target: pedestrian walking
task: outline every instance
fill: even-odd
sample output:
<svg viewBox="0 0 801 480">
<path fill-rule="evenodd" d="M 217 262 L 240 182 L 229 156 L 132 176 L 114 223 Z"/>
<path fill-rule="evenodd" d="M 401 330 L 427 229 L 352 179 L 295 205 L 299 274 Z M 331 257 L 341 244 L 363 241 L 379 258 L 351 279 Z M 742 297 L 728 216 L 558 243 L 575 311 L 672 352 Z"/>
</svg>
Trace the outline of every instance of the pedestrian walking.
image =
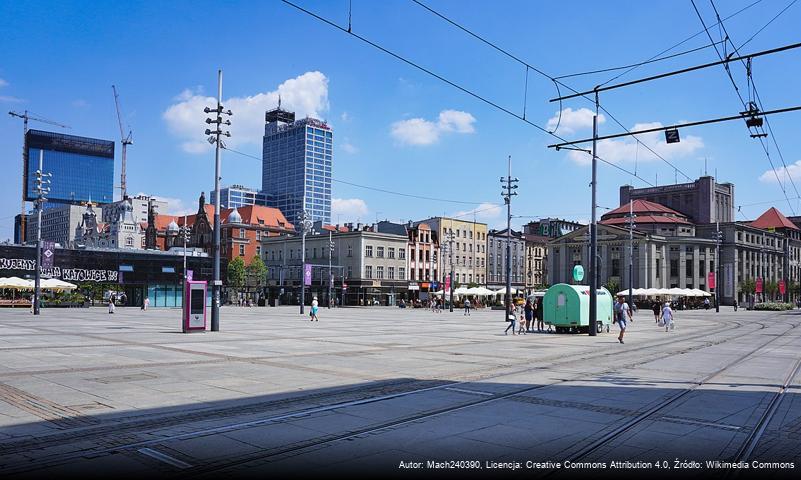
<svg viewBox="0 0 801 480">
<path fill-rule="evenodd" d="M 525 323 L 526 328 L 526 332 L 533 332 L 532 327 L 533 320 L 534 316 L 534 307 L 530 299 L 528 299 L 524 307 Z"/>
<path fill-rule="evenodd" d="M 109 298 L 108 309 L 108 313 L 110 314 L 114 314 L 115 312 L 115 303 L 116 299 L 115 295 L 111 295 Z"/>
<path fill-rule="evenodd" d="M 462 315 L 470 316 L 471 303 L 469 299 L 465 299 L 464 306 L 464 314 Z"/>
<path fill-rule="evenodd" d="M 735 299 L 733 304 L 733 308 L 736 313 L 738 309 L 738 303 L 737 299 Z"/>
<path fill-rule="evenodd" d="M 510 328 L 512 331 L 512 335 L 515 335 L 516 321 L 516 317 L 514 311 L 507 310 L 507 320 L 509 323 L 504 333 L 507 335 Z"/>
<path fill-rule="evenodd" d="M 519 319 L 519 325 L 518 334 L 526 334 L 526 323 L 524 319 L 524 311 L 522 306 L 515 306 L 515 317 Z"/>
<path fill-rule="evenodd" d="M 675 328 L 673 319 L 674 315 L 669 303 L 665 303 L 663 307 L 661 312 L 661 316 L 660 325 L 664 325 L 666 332 Z"/>
<path fill-rule="evenodd" d="M 652 308 L 652 309 L 655 319 L 655 323 L 658 323 L 659 321 L 660 314 L 661 310 L 661 304 L 658 299 L 653 303 Z"/>
<path fill-rule="evenodd" d="M 623 296 L 619 295 L 614 305 L 614 317 L 613 323 L 617 323 L 620 330 L 620 333 L 618 339 L 621 344 L 625 343 L 623 340 L 628 321 L 633 321 L 630 309 L 628 305 L 624 300 Z"/>
<path fill-rule="evenodd" d="M 317 312 L 318 314 L 318 302 L 317 297 L 313 297 L 313 298 L 310 311 L 310 321 L 318 321 Z"/>
<path fill-rule="evenodd" d="M 146 311 L 148 310 L 150 303 L 149 297 L 145 297 L 145 300 L 144 298 L 142 309 Z"/>
<path fill-rule="evenodd" d="M 710 306 L 710 302 L 708 298 L 705 298 L 704 301 L 704 306 L 705 310 L 709 310 Z"/>
</svg>

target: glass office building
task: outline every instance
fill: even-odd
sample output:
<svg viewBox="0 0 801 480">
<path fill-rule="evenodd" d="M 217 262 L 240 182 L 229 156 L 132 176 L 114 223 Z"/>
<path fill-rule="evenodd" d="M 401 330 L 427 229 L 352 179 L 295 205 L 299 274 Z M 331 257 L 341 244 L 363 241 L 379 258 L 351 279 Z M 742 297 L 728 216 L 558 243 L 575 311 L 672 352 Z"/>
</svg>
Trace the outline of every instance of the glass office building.
<svg viewBox="0 0 801 480">
<path fill-rule="evenodd" d="M 25 146 L 27 158 L 24 173 L 24 191 L 25 199 L 31 201 L 36 199 L 36 172 L 39 167 L 40 152 L 44 152 L 43 159 L 43 172 L 52 173 L 48 203 L 77 203 L 90 201 L 101 204 L 113 202 L 114 178 L 114 142 L 110 141 L 36 130 L 31 129 L 25 135 Z"/>
<path fill-rule="evenodd" d="M 312 221 L 331 222 L 332 143 L 333 139 L 332 129 L 325 123 L 317 119 L 307 118 L 296 121 L 294 113 L 285 111 L 279 108 L 266 113 L 265 135 L 263 141 L 263 165 L 262 192 L 266 197 L 267 206 L 279 208 L 290 223 L 298 225 L 301 212 L 306 211 Z"/>
<path fill-rule="evenodd" d="M 256 190 L 240 185 L 231 185 L 220 189 L 220 202 L 221 208 L 238 208 L 251 205 L 256 205 L 267 206 L 266 195 Z M 214 205 L 216 196 L 214 189 L 210 189 L 210 204 Z"/>
</svg>

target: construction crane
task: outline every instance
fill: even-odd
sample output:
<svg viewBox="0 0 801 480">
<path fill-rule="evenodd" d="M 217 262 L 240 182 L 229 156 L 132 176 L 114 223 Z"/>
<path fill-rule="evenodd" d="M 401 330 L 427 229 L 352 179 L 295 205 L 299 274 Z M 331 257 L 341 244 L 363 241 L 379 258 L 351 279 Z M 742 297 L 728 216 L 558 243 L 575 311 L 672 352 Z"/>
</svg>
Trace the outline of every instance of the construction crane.
<svg viewBox="0 0 801 480">
<path fill-rule="evenodd" d="M 121 110 L 119 102 L 119 97 L 115 85 L 112 85 L 114 95 L 116 111 L 119 125 L 122 148 L 121 171 L 121 181 L 120 185 L 121 193 L 121 199 L 125 199 L 127 195 L 126 176 L 127 146 L 132 144 L 132 131 L 129 129 L 127 136 L 125 135 L 123 126 Z"/>
<path fill-rule="evenodd" d="M 25 244 L 26 205 L 25 192 L 27 181 L 26 169 L 27 161 L 27 148 L 25 139 L 28 129 L 28 122 L 31 121 L 57 126 L 68 130 L 70 127 L 47 119 L 31 115 L 26 109 L 22 114 L 14 111 L 8 111 L 10 116 L 23 119 L 23 139 L 22 172 L 22 197 L 21 208 L 20 231 L 20 243 Z"/>
</svg>

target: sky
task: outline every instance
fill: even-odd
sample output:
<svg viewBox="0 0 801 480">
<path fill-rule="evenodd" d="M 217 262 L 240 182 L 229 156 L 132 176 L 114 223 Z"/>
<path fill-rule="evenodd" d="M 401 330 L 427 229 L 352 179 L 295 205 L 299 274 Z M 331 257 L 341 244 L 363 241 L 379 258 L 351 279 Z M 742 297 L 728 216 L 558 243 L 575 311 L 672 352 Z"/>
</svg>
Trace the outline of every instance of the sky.
<svg viewBox="0 0 801 480">
<path fill-rule="evenodd" d="M 71 127 L 68 131 L 32 121 L 30 127 L 118 141 L 114 181 L 119 182 L 120 138 L 111 84 L 118 86 L 126 131 L 131 128 L 134 143 L 128 150 L 128 192 L 149 194 L 168 201 L 170 213 L 194 212 L 200 192 L 213 189 L 214 151 L 205 140 L 203 107 L 214 102 L 218 68 L 224 71 L 223 100 L 233 112 L 229 148 L 260 159 L 265 110 L 276 107 L 279 94 L 285 108 L 326 120 L 334 128 L 333 222 L 409 221 L 445 214 L 506 226 L 499 178 L 507 174 L 507 158 L 520 184 L 512 203 L 515 229 L 535 218 L 550 216 L 585 221 L 590 218 L 591 157 L 583 153 L 546 148 L 558 140 L 516 116 L 570 140 L 592 136 L 593 103 L 582 98 L 549 103 L 558 93 L 550 77 L 639 63 L 704 30 L 691 2 L 581 1 L 560 2 L 420 0 L 426 5 L 545 73 L 539 74 L 443 20 L 411 0 L 352 0 L 351 31 L 496 104 L 497 108 L 280 1 L 75 2 L 65 1 L 20 2 L 0 0 L 0 109 L 0 153 L 6 173 L 0 181 L 0 241 L 13 237 L 13 216 L 20 212 L 22 121 L 5 113 L 24 110 Z M 680 143 L 667 145 L 661 132 L 639 138 L 682 173 L 628 137 L 598 142 L 598 156 L 638 176 L 600 162 L 598 169 L 598 215 L 619 205 L 619 186 L 680 183 L 708 172 L 722 182 L 734 182 L 738 220 L 753 219 L 772 205 L 788 215 L 801 213 L 801 146 L 798 142 L 801 111 L 770 116 L 773 135 L 766 140 L 775 175 L 763 148 L 741 121 L 683 128 Z M 635 129 L 736 115 L 743 107 L 723 67 L 716 67 L 600 93 L 600 102 L 626 129 Z M 797 84 L 801 71 L 801 48 L 754 59 L 751 74 L 765 110 L 801 105 Z M 697 51 L 639 67 L 612 82 L 623 82 L 718 59 L 705 32 L 669 52 Z M 762 0 L 724 22 L 729 37 L 739 47 L 793 1 Z M 798 42 L 801 2 L 791 6 L 745 45 L 742 52 L 755 52 Z M 261 161 L 224 150 L 221 183 L 261 187 Z M 347 29 L 349 0 L 296 0 L 299 5 Z M 563 78 L 566 85 L 586 92 L 624 70 Z M 752 4 L 755 0 L 715 1 L 722 19 Z M 747 101 L 749 90 L 744 66 L 732 64 L 730 74 Z M 624 131 L 607 113 L 598 117 L 600 136 Z M 707 26 L 717 22 L 710 0 L 695 0 Z M 720 27 L 708 31 L 715 41 L 722 40 Z"/>
</svg>

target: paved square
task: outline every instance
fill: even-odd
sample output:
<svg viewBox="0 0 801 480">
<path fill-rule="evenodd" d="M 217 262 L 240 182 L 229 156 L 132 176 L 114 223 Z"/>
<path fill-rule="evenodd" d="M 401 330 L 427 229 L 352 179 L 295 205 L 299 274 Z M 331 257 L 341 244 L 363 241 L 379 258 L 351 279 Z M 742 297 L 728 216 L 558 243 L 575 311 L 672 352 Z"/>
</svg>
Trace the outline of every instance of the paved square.
<svg viewBox="0 0 801 480">
<path fill-rule="evenodd" d="M 801 406 L 798 376 L 801 316 L 794 312 L 678 311 L 675 332 L 656 327 L 649 311 L 636 316 L 621 346 L 615 331 L 594 336 L 537 333 L 504 336 L 503 311 L 479 310 L 468 318 L 460 312 L 433 313 L 424 309 L 368 308 L 321 309 L 319 322 L 311 322 L 294 307 L 264 308 L 223 307 L 220 332 L 180 334 L 180 310 L 119 308 L 113 316 L 102 309 L 45 309 L 39 318 L 21 310 L 0 310 L 0 472 L 21 476 L 89 472 L 177 476 L 258 475 L 291 472 L 433 476 L 444 472 L 425 462 L 465 461 L 460 465 L 486 477 L 494 474 L 492 461 L 520 462 L 527 475 L 544 475 L 549 469 L 526 467 L 526 462 L 590 462 L 675 460 L 766 461 L 801 464 Z M 410 471 L 398 468 L 401 461 L 421 462 L 425 468 Z M 779 475 L 796 473 L 785 466 L 769 471 Z M 705 474 L 724 474 L 724 469 L 705 470 Z"/>
</svg>

